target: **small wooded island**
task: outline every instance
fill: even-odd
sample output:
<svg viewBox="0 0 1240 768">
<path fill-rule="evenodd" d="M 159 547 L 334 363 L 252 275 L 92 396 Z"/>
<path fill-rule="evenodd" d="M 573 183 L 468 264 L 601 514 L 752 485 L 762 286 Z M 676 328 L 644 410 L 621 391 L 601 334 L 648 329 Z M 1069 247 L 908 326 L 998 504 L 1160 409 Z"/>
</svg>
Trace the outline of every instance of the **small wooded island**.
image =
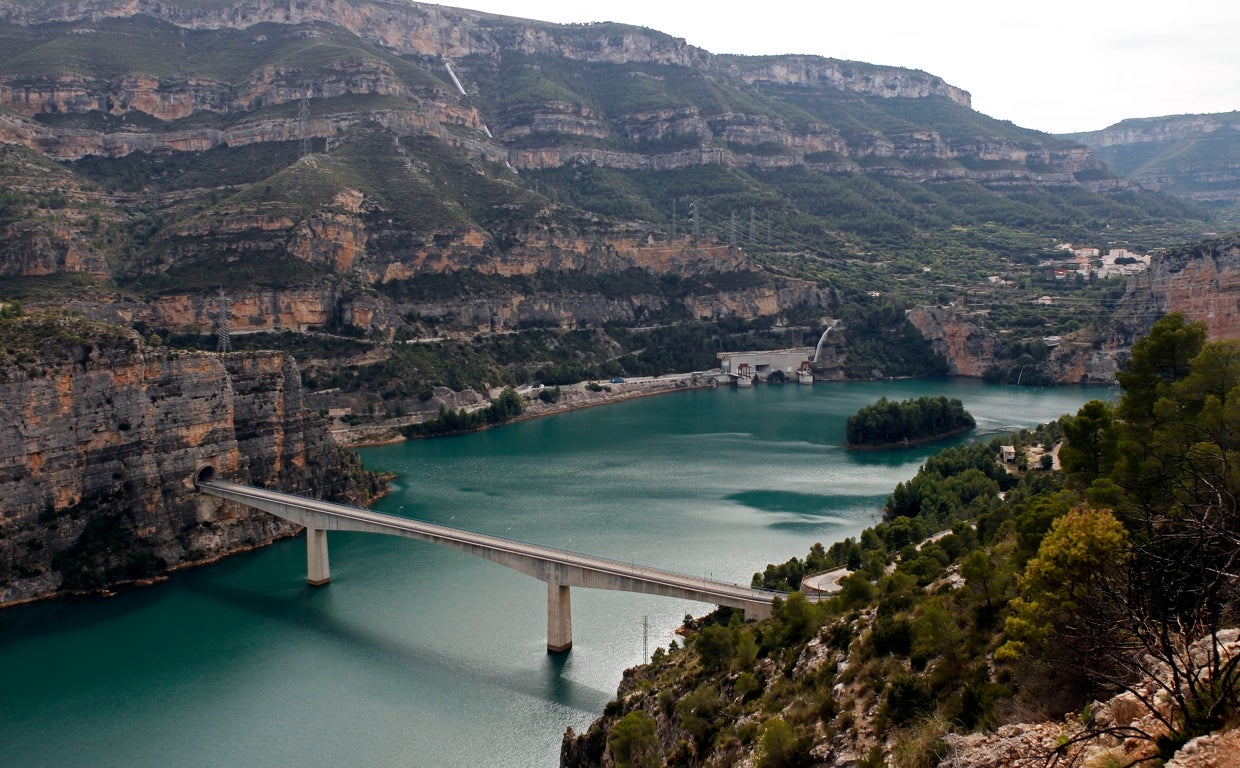
<svg viewBox="0 0 1240 768">
<path fill-rule="evenodd" d="M 882 398 L 872 405 L 864 407 L 846 420 L 846 441 L 849 448 L 885 448 L 919 444 L 966 432 L 976 426 L 975 419 L 965 410 L 960 399 L 937 396 L 904 400 L 897 402 Z"/>
</svg>

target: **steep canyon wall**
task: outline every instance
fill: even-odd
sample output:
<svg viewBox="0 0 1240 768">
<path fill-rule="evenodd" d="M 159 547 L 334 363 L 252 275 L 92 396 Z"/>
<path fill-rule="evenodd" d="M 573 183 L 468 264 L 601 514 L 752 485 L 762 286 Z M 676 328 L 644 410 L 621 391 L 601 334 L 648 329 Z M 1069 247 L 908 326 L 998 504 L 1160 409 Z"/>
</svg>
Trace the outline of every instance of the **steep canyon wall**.
<svg viewBox="0 0 1240 768">
<path fill-rule="evenodd" d="M 1120 341 L 1130 343 L 1148 331 L 1156 319 L 1166 313 L 1177 311 L 1184 312 L 1188 320 L 1205 322 L 1211 340 L 1240 338 L 1240 234 L 1154 253 L 1149 270 L 1131 278 L 1116 318 Z"/>
<path fill-rule="evenodd" d="M 373 490 L 353 458 L 332 444 L 323 421 L 303 408 L 300 378 L 292 357 L 279 353 L 191 354 L 148 347 L 129 331 L 105 330 L 83 320 L 30 319 L 24 332 L 55 340 L 34 351 L 10 352 L 0 378 L 0 605 L 47 597 L 63 591 L 91 591 L 118 582 L 159 576 L 171 568 L 204 561 L 292 534 L 296 528 L 270 516 L 196 494 L 193 480 L 202 467 L 214 467 L 218 476 L 318 497 L 359 499 Z"/>
</svg>

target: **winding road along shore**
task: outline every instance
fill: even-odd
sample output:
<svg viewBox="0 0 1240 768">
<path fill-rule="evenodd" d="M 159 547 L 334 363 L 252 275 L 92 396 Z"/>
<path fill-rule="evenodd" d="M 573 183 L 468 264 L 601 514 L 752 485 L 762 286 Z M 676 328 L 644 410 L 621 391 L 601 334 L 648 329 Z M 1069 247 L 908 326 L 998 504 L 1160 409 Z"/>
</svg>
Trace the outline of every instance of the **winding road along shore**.
<svg viewBox="0 0 1240 768">
<path fill-rule="evenodd" d="M 507 423 L 569 411 L 605 405 L 625 400 L 699 388 L 716 386 L 715 377 L 720 371 L 669 374 L 655 377 L 640 377 L 626 378 L 622 381 L 594 380 L 559 386 L 560 396 L 556 402 L 545 402 L 538 397 L 540 387 L 522 386 L 516 390 L 524 399 L 524 412 Z M 421 418 L 407 418 L 388 422 L 363 424 L 355 426 L 338 425 L 332 429 L 332 435 L 338 444 L 348 447 L 360 447 L 388 444 L 405 441 L 399 427 L 422 420 Z M 484 401 L 465 410 L 485 407 L 489 401 Z M 504 390 L 500 388 L 488 394 L 495 398 Z"/>
</svg>

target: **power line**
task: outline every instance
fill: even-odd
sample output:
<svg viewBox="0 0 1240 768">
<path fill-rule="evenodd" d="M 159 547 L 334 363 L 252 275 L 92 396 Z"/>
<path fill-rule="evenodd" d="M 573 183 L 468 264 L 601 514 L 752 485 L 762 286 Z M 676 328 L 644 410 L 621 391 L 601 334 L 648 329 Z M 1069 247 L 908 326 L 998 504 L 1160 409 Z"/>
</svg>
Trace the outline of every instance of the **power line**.
<svg viewBox="0 0 1240 768">
<path fill-rule="evenodd" d="M 222 286 L 220 286 L 215 302 L 215 323 L 217 339 L 217 352 L 232 352 L 230 330 L 230 310 L 229 303 Z"/>
<path fill-rule="evenodd" d="M 711 239 L 751 253 L 783 254 L 787 256 L 810 255 L 820 258 L 830 258 L 821 241 L 812 240 L 803 233 L 788 225 L 786 216 L 776 216 L 774 211 L 767 209 L 765 223 L 759 217 L 755 208 L 750 206 L 749 227 L 738 226 L 734 209 L 725 214 L 717 214 L 694 198 L 690 202 L 691 230 L 695 239 Z M 1097 298 L 1078 295 L 1074 292 L 1056 297 L 1053 307 L 1070 310 L 1104 313 L 1124 307 L 1123 296 Z M 1125 318 L 1139 319 L 1148 317 L 1159 318 L 1164 312 L 1157 310 L 1130 310 L 1124 313 Z M 674 234 L 677 221 L 678 199 L 673 198 L 672 203 Z M 846 243 L 848 239 L 843 234 L 824 230 L 823 235 L 835 237 Z M 1042 286 L 1043 291 L 1055 291 L 1054 286 Z"/>
<path fill-rule="evenodd" d="M 309 132 L 309 85 L 303 85 L 299 101 L 299 157 L 303 158 L 311 154 L 311 142 Z"/>
</svg>

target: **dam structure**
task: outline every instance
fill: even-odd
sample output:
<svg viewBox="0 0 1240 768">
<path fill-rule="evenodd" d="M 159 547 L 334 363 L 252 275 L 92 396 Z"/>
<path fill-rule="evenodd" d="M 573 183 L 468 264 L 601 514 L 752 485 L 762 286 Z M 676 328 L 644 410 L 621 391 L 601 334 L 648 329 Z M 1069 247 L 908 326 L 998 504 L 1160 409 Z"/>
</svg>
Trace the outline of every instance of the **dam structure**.
<svg viewBox="0 0 1240 768">
<path fill-rule="evenodd" d="M 723 375 L 730 377 L 739 386 L 750 386 L 755 380 L 764 382 L 797 381 L 808 383 L 812 382 L 812 364 L 815 348 L 794 348 L 781 350 L 722 352 L 717 354 Z M 811 377 L 807 380 L 801 377 L 802 372 Z"/>
<path fill-rule="evenodd" d="M 306 527 L 308 584 L 319 586 L 330 582 L 327 535 L 330 530 L 385 534 L 441 545 L 488 560 L 547 583 L 547 650 L 558 654 L 572 647 L 571 587 L 614 590 L 684 599 L 741 609 L 747 618 L 769 618 L 775 598 L 785 598 L 785 593 L 759 589 L 527 543 L 466 530 L 216 479 L 212 467 L 201 469 L 195 481 L 199 492 L 275 515 Z"/>
<path fill-rule="evenodd" d="M 815 347 L 792 348 L 775 350 L 719 352 L 715 355 L 720 362 L 720 384 L 729 380 L 741 387 L 750 387 L 756 381 L 775 383 L 786 381 L 796 381 L 802 384 L 812 384 L 815 366 L 820 360 L 823 346 L 831 332 L 841 326 L 840 320 L 831 319 Z"/>
</svg>

